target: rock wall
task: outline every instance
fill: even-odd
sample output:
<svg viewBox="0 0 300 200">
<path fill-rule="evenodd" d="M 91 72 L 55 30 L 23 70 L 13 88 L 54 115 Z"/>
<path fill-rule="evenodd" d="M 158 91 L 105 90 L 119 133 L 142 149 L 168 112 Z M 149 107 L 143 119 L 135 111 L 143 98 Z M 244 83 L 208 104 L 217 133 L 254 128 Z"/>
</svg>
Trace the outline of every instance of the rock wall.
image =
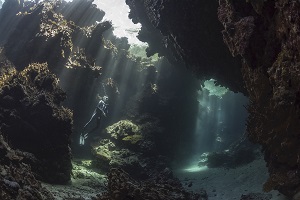
<svg viewBox="0 0 300 200">
<path fill-rule="evenodd" d="M 299 13 L 300 3 L 297 1 L 286 1 L 282 0 L 272 1 L 231 1 L 221 0 L 218 12 L 219 18 L 225 29 L 222 31 L 224 40 L 233 56 L 238 55 L 242 57 L 242 74 L 248 91 L 250 102 L 248 109 L 250 115 L 248 120 L 247 127 L 249 138 L 254 142 L 262 145 L 270 175 L 269 180 L 265 183 L 264 188 L 267 191 L 275 189 L 290 197 L 300 191 L 300 175 L 298 171 L 300 166 L 299 130 L 299 96 L 300 92 L 299 55 L 300 11 Z"/>
<path fill-rule="evenodd" d="M 13 148 L 32 153 L 37 159 L 29 159 L 29 162 L 39 178 L 45 181 L 55 183 L 67 183 L 70 179 L 71 167 L 71 161 L 70 138 L 72 131 L 72 111 L 59 105 L 66 97 L 65 93 L 61 90 L 58 84 L 58 80 L 48 69 L 46 64 L 32 64 L 21 72 L 17 72 L 14 68 L 8 69 L 8 72 L 0 76 L 0 118 L 1 124 L 0 128 L 5 138 Z M 3 68 L 8 66 L 1 66 Z"/>
<path fill-rule="evenodd" d="M 201 79 L 208 79 L 213 78 L 217 80 L 219 84 L 228 87 L 233 91 L 246 93 L 242 79 L 240 68 L 240 61 L 236 58 L 232 58 L 223 42 L 221 33 L 222 27 L 218 20 L 216 11 L 218 6 L 217 1 L 187 0 L 189 1 L 173 0 L 125 0 L 131 9 L 129 16 L 134 23 L 140 22 L 142 25 L 142 29 L 139 33 L 138 37 L 141 41 L 148 42 L 149 46 L 147 50 L 149 55 L 151 55 L 157 52 L 162 55 L 166 56 L 171 63 L 183 63 Z"/>
</svg>

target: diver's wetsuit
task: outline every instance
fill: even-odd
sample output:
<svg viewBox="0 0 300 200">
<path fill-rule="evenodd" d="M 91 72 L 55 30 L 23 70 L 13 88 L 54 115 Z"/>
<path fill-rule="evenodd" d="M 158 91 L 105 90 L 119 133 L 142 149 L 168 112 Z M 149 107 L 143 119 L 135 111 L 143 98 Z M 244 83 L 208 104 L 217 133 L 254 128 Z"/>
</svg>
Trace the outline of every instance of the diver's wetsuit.
<svg viewBox="0 0 300 200">
<path fill-rule="evenodd" d="M 90 133 L 96 130 L 100 125 L 101 120 L 102 116 L 106 116 L 108 113 L 108 104 L 104 103 L 106 102 L 102 100 L 100 100 L 92 115 L 90 120 L 84 125 L 83 132 L 84 132 L 86 128 L 92 121 L 92 120 L 96 118 L 96 125 L 92 130 L 85 134 L 82 133 L 80 136 L 80 145 L 84 145 L 84 140 L 88 137 L 88 133 Z"/>
<path fill-rule="evenodd" d="M 95 117 L 97 119 L 96 123 L 96 127 L 95 127 L 90 131 L 88 132 L 93 132 L 95 130 L 99 127 L 102 116 L 103 116 L 107 117 L 106 116 L 108 112 L 108 104 L 107 104 L 102 100 L 100 100 L 91 118 L 85 125 L 83 129 L 84 131 L 85 129 L 91 122 Z"/>
</svg>

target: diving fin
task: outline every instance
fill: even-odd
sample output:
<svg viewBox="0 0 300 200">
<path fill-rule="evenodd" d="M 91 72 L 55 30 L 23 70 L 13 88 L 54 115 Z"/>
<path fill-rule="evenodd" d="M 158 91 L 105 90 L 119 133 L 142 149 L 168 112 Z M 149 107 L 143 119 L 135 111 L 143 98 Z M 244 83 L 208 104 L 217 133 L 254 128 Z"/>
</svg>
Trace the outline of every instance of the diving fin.
<svg viewBox="0 0 300 200">
<path fill-rule="evenodd" d="M 88 136 L 88 133 L 84 134 L 85 135 L 82 134 L 80 135 L 80 139 L 79 143 L 80 145 L 84 145 L 85 144 L 85 140 Z"/>
</svg>

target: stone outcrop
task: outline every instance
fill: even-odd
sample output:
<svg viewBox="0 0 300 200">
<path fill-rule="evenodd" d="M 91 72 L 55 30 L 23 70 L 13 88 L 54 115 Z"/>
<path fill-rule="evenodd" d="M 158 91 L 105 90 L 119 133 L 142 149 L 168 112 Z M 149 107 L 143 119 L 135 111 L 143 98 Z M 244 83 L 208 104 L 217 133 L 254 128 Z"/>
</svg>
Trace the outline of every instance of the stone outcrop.
<svg viewBox="0 0 300 200">
<path fill-rule="evenodd" d="M 6 72 L 0 76 L 0 118 L 1 124 L 0 128 L 4 137 L 13 148 L 32 153 L 36 158 L 29 158 L 27 163 L 31 164 L 33 170 L 39 178 L 45 181 L 55 183 L 65 183 L 70 180 L 71 164 L 70 136 L 72 132 L 72 114 L 71 110 L 64 108 L 60 104 L 67 96 L 61 89 L 58 84 L 58 80 L 55 75 L 49 71 L 46 64 L 37 64 L 35 63 L 30 65 L 22 71 L 18 72 L 13 68 L 5 66 L 1 66 L 3 70 L 7 67 Z"/>
<path fill-rule="evenodd" d="M 270 175 L 270 177 L 264 186 L 265 191 L 269 191 L 275 189 L 290 197 L 300 191 L 300 173 L 299 175 L 300 163 L 299 133 L 300 127 L 299 118 L 300 114 L 299 105 L 300 83 L 299 64 L 299 47 L 300 19 L 299 14 L 300 2 L 279 0 L 273 1 L 233 1 L 221 0 L 218 12 L 219 18 L 225 29 L 222 31 L 224 40 L 233 56 L 237 55 L 242 57 L 242 74 L 248 91 L 250 102 L 248 109 L 250 115 L 247 124 L 247 130 L 250 139 L 254 142 L 262 145 Z"/>
<path fill-rule="evenodd" d="M 138 37 L 141 41 L 148 42 L 149 46 L 147 50 L 148 56 L 157 53 L 167 57 L 171 63 L 185 63 L 188 68 L 201 79 L 208 79 L 213 78 L 217 80 L 219 84 L 228 87 L 233 91 L 246 93 L 242 79 L 240 68 L 240 61 L 236 58 L 232 58 L 225 46 L 220 33 L 222 29 L 222 25 L 218 22 L 217 13 L 218 4 L 217 1 L 202 1 L 190 0 L 186 1 L 176 0 L 125 0 L 131 9 L 129 16 L 134 23 L 140 22 L 143 25 Z"/>
<path fill-rule="evenodd" d="M 160 154 L 165 152 L 160 152 L 156 150 L 156 144 L 153 140 L 153 136 L 149 132 L 151 122 L 143 124 L 136 124 L 128 120 L 122 120 L 108 127 L 101 133 L 101 138 L 92 143 L 93 165 L 102 170 L 108 172 L 112 168 L 120 168 L 135 178 L 142 179 L 146 179 L 155 175 L 166 169 L 169 164 L 168 159 Z M 156 126 L 153 123 L 152 126 Z"/>
<path fill-rule="evenodd" d="M 105 136 L 98 141 L 93 143 L 92 153 L 94 157 L 94 165 L 104 170 L 108 171 L 110 168 L 119 167 L 127 171 L 128 173 L 137 175 L 138 174 L 142 174 L 142 168 L 140 162 L 142 159 L 138 158 L 142 156 L 139 150 L 139 143 L 144 139 L 140 131 L 140 127 L 127 120 L 122 120 L 106 128 L 103 134 Z"/>
</svg>

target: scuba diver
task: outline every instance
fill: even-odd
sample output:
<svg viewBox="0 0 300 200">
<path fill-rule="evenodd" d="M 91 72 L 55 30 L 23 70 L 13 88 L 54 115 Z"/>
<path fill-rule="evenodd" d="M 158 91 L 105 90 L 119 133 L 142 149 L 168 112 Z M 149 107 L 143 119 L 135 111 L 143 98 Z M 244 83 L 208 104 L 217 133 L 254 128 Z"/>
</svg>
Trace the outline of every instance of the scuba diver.
<svg viewBox="0 0 300 200">
<path fill-rule="evenodd" d="M 100 126 L 100 121 L 101 123 L 102 116 L 106 117 L 108 113 L 108 107 L 107 100 L 108 102 L 108 97 L 105 95 L 98 103 L 90 119 L 84 126 L 83 131 L 80 136 L 80 139 L 79 144 L 84 146 L 85 140 L 88 136 L 88 134 L 94 131 Z M 94 120 L 92 119 L 96 119 L 96 126 L 90 131 L 84 134 L 86 127 Z"/>
</svg>

